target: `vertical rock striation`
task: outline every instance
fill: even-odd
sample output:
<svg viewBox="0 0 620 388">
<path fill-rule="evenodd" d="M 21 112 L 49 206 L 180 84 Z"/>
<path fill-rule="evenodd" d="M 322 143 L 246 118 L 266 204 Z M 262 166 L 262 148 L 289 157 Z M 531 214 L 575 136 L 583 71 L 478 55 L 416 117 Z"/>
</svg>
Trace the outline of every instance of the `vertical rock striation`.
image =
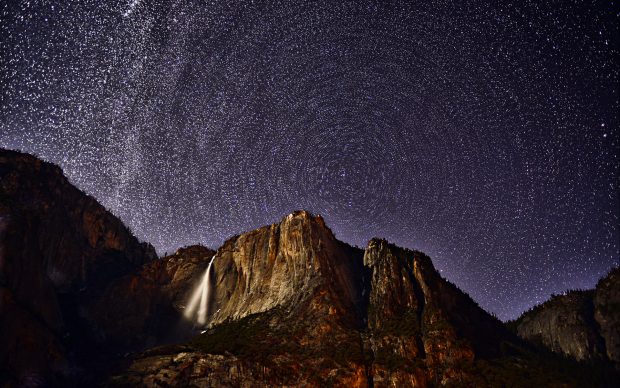
<svg viewBox="0 0 620 388">
<path fill-rule="evenodd" d="M 337 240 L 320 216 L 315 216 L 305 211 L 299 211 L 285 217 L 280 223 L 266 226 L 230 239 L 218 250 L 214 261 L 215 289 L 210 326 L 227 320 L 243 318 L 248 315 L 267 311 L 277 307 L 290 309 L 320 295 L 327 300 L 329 305 L 313 305 L 313 308 L 329 307 L 351 327 L 359 326 L 362 299 L 359 285 L 361 277 L 361 252 Z"/>
<path fill-rule="evenodd" d="M 462 384 L 471 383 L 471 378 L 461 370 L 464 364 L 472 364 L 475 358 L 498 357 L 501 352 L 500 345 L 502 341 L 512 341 L 512 337 L 498 320 L 487 314 L 469 297 L 439 275 L 428 257 L 421 253 L 397 247 L 381 239 L 370 240 L 364 256 L 364 264 L 370 271 L 368 318 L 368 330 L 374 356 L 373 372 L 377 383 L 403 385 L 412 378 L 416 386 L 431 383 L 449 384 L 454 383 Z M 413 373 L 402 381 L 403 368 Z"/>
</svg>

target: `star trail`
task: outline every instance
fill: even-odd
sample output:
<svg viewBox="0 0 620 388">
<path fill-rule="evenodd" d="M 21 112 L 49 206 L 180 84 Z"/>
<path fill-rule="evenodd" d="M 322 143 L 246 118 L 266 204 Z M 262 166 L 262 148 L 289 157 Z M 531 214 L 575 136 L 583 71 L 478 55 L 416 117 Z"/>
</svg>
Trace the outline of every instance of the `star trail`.
<svg viewBox="0 0 620 388">
<path fill-rule="evenodd" d="M 617 3 L 609 1 L 422 2 L 210 2 L 134 0 L 120 1 L 10 1 L 0 4 L 0 146 L 30 152 L 61 166 L 70 180 L 120 217 L 138 237 L 154 244 L 160 254 L 197 242 L 216 248 L 229 236 L 278 220 L 295 209 L 321 214 L 339 239 L 361 247 L 374 236 L 428 253 L 441 273 L 502 319 L 512 318 L 529 307 L 567 289 L 588 288 L 620 261 L 619 158 L 618 23 Z"/>
</svg>

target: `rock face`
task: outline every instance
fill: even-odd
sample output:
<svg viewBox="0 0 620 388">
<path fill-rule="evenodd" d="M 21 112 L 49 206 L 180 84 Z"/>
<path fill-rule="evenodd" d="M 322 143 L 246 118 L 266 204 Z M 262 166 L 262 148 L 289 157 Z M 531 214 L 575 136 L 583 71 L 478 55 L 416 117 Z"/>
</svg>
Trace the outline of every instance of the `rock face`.
<svg viewBox="0 0 620 388">
<path fill-rule="evenodd" d="M 88 314 L 93 317 L 93 328 L 102 342 L 113 348 L 122 349 L 132 349 L 180 340 L 192 334 L 189 326 L 180 325 L 184 305 L 188 298 L 193 285 L 197 283 L 215 252 L 208 248 L 198 245 L 178 249 L 174 254 L 146 264 L 137 271 L 114 280 L 108 284 L 98 299 L 90 307 Z"/>
<path fill-rule="evenodd" d="M 191 341 L 187 347 L 164 348 L 139 355 L 125 373 L 119 373 L 110 383 L 119 385 L 154 384 L 158 381 L 162 384 L 205 386 L 226 382 L 234 386 L 253 386 L 257 384 L 293 385 L 382 386 L 429 386 L 435 384 L 486 384 L 475 369 L 475 360 L 501 356 L 503 343 L 517 344 L 518 340 L 500 322 L 483 311 L 466 295 L 438 275 L 429 258 L 420 253 L 399 248 L 382 240 L 371 240 L 365 251 L 351 247 L 337 240 L 321 218 L 299 210 L 279 222 L 229 239 L 216 253 L 211 274 L 214 286 L 207 332 Z"/>
<path fill-rule="evenodd" d="M 337 240 L 322 218 L 305 211 L 294 212 L 277 223 L 230 238 L 216 252 L 201 246 L 189 246 L 157 261 L 151 246 L 138 242 L 124 225 L 94 200 L 69 184 L 57 167 L 20 153 L 0 150 L 0 386 L 89 386 L 103 381 L 112 386 L 336 386 L 367 387 L 402 386 L 605 386 L 606 381 L 617 381 L 617 375 L 599 381 L 578 365 L 558 364 L 555 356 L 541 355 L 479 307 L 471 298 L 441 277 L 425 254 L 397 247 L 381 239 L 372 239 L 364 251 Z M 569 348 L 618 360 L 618 271 L 599 283 L 596 292 L 577 298 L 568 311 L 578 311 L 568 323 L 596 322 L 601 330 L 577 338 L 588 345 Z M 199 289 L 207 321 L 200 325 L 187 319 L 188 302 Z M 208 290 L 197 285 L 207 278 Z M 552 327 L 540 324 L 542 333 Z M 134 352 L 125 359 L 120 353 Z"/>
<path fill-rule="evenodd" d="M 565 295 L 557 296 L 532 312 L 521 317 L 517 327 L 517 333 L 522 337 L 538 344 L 544 345 L 553 351 L 571 356 L 578 360 L 599 359 L 604 357 L 605 347 L 594 318 L 594 308 L 592 298 L 592 292 L 573 291 Z"/>
<path fill-rule="evenodd" d="M 548 301 L 523 314 L 513 325 L 520 336 L 526 339 L 544 346 L 555 352 L 564 354 L 579 360 L 608 361 L 615 363 L 616 367 L 620 367 L 620 269 L 616 268 L 604 278 L 600 280 L 594 290 L 584 291 L 572 291 L 564 295 L 555 296 Z"/>
<path fill-rule="evenodd" d="M 53 376 L 66 376 L 72 373 L 72 359 L 79 356 L 80 344 L 91 342 L 94 338 L 89 330 L 93 319 L 85 312 L 109 281 L 130 272 L 156 257 L 154 250 L 149 244 L 141 244 L 121 222 L 93 199 L 71 185 L 58 167 L 41 161 L 29 155 L 11 151 L 0 150 L 0 363 L 3 377 L 26 384 L 34 384 Z"/>
<path fill-rule="evenodd" d="M 360 325 L 362 302 L 360 285 L 362 273 L 362 251 L 351 247 L 337 240 L 319 215 L 315 217 L 303 210 L 284 217 L 280 223 L 264 227 L 230 239 L 218 250 L 214 260 L 215 284 L 214 302 L 211 306 L 210 326 L 228 320 L 237 319 L 283 306 L 296 306 L 319 294 L 333 310 L 332 315 L 336 314 L 344 319 L 349 326 L 354 327 Z M 327 305 L 322 303 L 311 308 L 325 309 Z"/>
<path fill-rule="evenodd" d="M 600 328 L 600 336 L 604 339 L 607 358 L 616 365 L 616 369 L 620 369 L 620 267 L 613 270 L 605 277 L 599 281 L 595 289 L 594 298 L 594 309 L 595 307 L 594 317 Z"/>
<path fill-rule="evenodd" d="M 396 247 L 384 240 L 370 240 L 364 256 L 364 264 L 371 276 L 368 284 L 369 298 L 367 331 L 374 357 L 373 368 L 374 381 L 382 385 L 403 384 L 407 381 L 415 381 L 417 385 L 442 383 L 474 384 L 472 377 L 463 372 L 462 365 L 473 364 L 474 359 L 496 357 L 501 354 L 500 345 L 502 341 L 511 342 L 513 338 L 498 320 L 490 316 L 480 308 L 466 295 L 453 285 L 440 277 L 428 257 L 421 253 Z M 391 371 L 394 365 L 407 365 L 409 370 L 415 371 L 410 378 L 393 380 Z"/>
</svg>

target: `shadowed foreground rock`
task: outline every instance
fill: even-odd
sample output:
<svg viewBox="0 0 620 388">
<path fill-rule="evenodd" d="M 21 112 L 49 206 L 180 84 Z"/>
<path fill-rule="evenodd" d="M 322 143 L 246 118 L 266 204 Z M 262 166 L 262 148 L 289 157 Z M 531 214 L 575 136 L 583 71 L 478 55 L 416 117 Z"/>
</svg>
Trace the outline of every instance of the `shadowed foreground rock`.
<svg viewBox="0 0 620 388">
<path fill-rule="evenodd" d="M 97 319 L 87 312 L 110 281 L 133 271 L 156 257 L 154 249 L 148 244 L 141 244 L 121 222 L 93 199 L 71 185 L 57 166 L 43 162 L 29 155 L 11 151 L 0 150 L 0 367 L 2 380 L 34 385 L 46 381 L 59 382 L 72 380 L 78 371 L 76 361 L 95 344 L 102 343 L 93 328 Z"/>
</svg>

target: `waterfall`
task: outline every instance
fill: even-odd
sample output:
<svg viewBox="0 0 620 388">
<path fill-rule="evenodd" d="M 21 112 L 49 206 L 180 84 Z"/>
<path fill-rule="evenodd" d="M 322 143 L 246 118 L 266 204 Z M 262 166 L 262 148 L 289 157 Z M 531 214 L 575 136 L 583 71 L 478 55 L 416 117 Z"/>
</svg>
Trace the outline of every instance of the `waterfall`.
<svg viewBox="0 0 620 388">
<path fill-rule="evenodd" d="M 208 303 L 211 292 L 211 281 L 210 276 L 211 268 L 215 258 L 215 256 L 213 256 L 209 263 L 207 268 L 199 285 L 191 296 L 189 303 L 184 311 L 184 315 L 187 319 L 194 320 L 200 325 L 205 325 L 208 313 Z"/>
</svg>

